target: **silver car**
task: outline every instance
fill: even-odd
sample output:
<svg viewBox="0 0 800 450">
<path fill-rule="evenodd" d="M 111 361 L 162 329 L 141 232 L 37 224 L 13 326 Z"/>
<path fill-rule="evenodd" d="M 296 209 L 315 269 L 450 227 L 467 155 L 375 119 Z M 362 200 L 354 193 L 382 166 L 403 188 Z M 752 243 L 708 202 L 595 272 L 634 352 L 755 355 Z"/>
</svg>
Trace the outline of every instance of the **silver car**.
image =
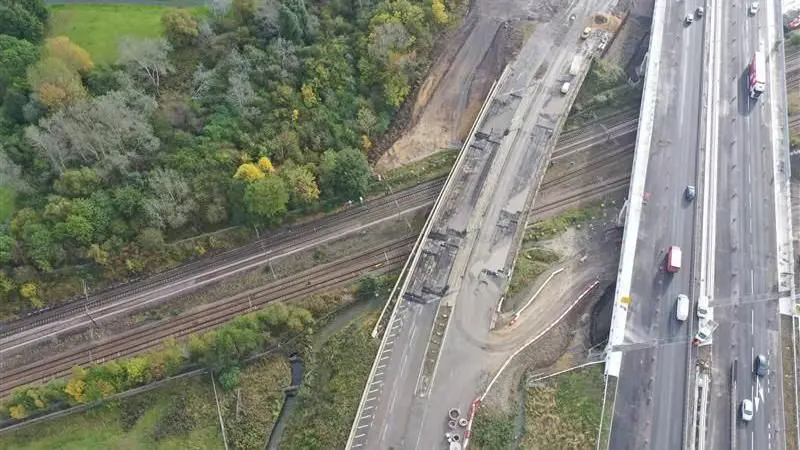
<svg viewBox="0 0 800 450">
<path fill-rule="evenodd" d="M 743 399 L 741 406 L 741 417 L 743 421 L 748 422 L 752 420 L 754 413 L 752 400 L 748 399 Z"/>
</svg>

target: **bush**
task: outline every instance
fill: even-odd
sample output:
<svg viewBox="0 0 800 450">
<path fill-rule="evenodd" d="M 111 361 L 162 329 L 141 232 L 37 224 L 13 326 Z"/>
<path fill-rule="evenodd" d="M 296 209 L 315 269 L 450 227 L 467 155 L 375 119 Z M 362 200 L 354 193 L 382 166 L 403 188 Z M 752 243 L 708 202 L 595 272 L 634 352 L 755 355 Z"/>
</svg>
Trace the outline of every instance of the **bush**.
<svg viewBox="0 0 800 450">
<path fill-rule="evenodd" d="M 309 311 L 292 305 L 274 304 L 256 313 L 238 317 L 221 328 L 194 336 L 183 349 L 172 339 L 166 339 L 161 348 L 144 355 L 93 366 L 87 369 L 75 367 L 69 379 L 54 381 L 45 386 L 33 387 L 17 390 L 2 406 L 3 411 L 9 415 L 29 417 L 31 413 L 45 411 L 50 402 L 60 405 L 89 403 L 106 398 L 118 392 L 141 386 L 177 373 L 189 363 L 200 363 L 213 371 L 219 371 L 218 378 L 223 389 L 232 389 L 237 386 L 240 374 L 238 363 L 263 348 L 265 342 L 273 345 L 288 336 L 304 336 L 310 333 L 313 319 Z M 138 406 L 132 405 L 126 413 L 125 425 L 136 423 Z"/>
</svg>

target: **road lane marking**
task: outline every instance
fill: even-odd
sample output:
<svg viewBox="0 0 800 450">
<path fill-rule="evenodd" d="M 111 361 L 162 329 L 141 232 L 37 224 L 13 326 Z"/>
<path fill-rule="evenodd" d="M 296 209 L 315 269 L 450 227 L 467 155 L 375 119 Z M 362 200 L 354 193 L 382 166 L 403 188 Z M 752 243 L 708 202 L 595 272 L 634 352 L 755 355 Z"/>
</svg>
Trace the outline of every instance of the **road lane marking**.
<svg viewBox="0 0 800 450">
<path fill-rule="evenodd" d="M 377 392 L 381 389 L 380 388 L 376 388 L 376 389 L 371 390 L 367 393 L 371 394 L 375 392 Z"/>
<path fill-rule="evenodd" d="M 366 402 L 370 402 L 378 398 L 376 397 L 371 397 L 367 399 Z"/>
<path fill-rule="evenodd" d="M 363 425 L 356 428 L 359 429 L 365 428 L 370 426 L 370 424 L 366 424 L 368 425 Z"/>
<path fill-rule="evenodd" d="M 370 406 L 363 408 L 362 412 L 365 412 L 370 410 L 371 409 L 375 408 L 375 406 L 374 405 L 370 405 Z"/>
</svg>

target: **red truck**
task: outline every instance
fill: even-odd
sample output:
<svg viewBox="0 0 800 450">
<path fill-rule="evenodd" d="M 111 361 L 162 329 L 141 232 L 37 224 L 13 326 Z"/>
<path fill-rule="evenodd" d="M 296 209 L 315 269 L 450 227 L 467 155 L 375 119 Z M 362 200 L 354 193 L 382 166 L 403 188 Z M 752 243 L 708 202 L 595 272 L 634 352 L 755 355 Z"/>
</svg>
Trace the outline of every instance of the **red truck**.
<svg viewBox="0 0 800 450">
<path fill-rule="evenodd" d="M 754 55 L 748 67 L 748 79 L 749 93 L 751 98 L 757 98 L 765 91 L 766 77 L 765 59 L 762 52 L 758 51 Z"/>
<path fill-rule="evenodd" d="M 671 273 L 674 273 L 679 271 L 681 267 L 681 251 L 680 247 L 676 246 L 671 246 L 668 250 L 666 261 L 666 270 Z"/>
</svg>

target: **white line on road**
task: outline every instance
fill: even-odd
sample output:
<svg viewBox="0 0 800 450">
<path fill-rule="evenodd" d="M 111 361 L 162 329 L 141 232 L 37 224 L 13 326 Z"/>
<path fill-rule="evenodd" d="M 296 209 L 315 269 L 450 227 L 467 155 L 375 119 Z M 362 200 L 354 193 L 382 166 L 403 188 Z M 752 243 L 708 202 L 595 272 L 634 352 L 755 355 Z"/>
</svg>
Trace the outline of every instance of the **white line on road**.
<svg viewBox="0 0 800 450">
<path fill-rule="evenodd" d="M 361 411 L 365 412 L 370 411 L 368 410 L 372 409 L 376 407 L 374 405 L 370 405 L 370 406 L 363 408 L 363 410 Z"/>
</svg>

